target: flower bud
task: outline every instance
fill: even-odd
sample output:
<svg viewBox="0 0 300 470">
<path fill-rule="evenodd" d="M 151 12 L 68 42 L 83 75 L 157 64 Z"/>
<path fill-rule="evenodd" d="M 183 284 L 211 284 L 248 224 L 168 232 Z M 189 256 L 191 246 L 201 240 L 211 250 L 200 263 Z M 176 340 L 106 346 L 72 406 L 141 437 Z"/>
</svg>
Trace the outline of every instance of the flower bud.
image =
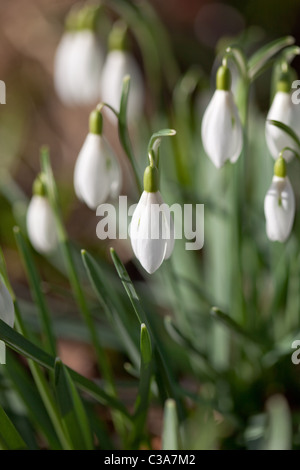
<svg viewBox="0 0 300 470">
<path fill-rule="evenodd" d="M 223 65 L 218 69 L 216 82 L 217 88 L 204 114 L 201 129 L 203 146 L 205 151 L 216 167 L 219 168 L 223 166 L 228 159 L 234 164 L 237 160 L 242 150 L 243 138 L 243 131 L 237 108 L 235 104 L 233 95 L 230 89 L 231 79 L 231 75 L 227 66 Z"/>
</svg>

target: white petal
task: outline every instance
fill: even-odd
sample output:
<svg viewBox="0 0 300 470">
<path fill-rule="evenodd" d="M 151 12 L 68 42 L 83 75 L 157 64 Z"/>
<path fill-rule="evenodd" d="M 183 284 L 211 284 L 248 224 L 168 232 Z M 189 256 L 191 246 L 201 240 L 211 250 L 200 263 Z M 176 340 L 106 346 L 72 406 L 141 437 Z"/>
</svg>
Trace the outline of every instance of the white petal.
<svg viewBox="0 0 300 470">
<path fill-rule="evenodd" d="M 131 244 L 135 255 L 138 259 L 137 250 L 137 243 L 139 226 L 140 222 L 140 218 L 141 214 L 145 208 L 146 203 L 148 194 L 150 194 L 145 191 L 143 191 L 143 192 L 138 203 L 132 216 L 132 219 L 129 228 L 129 233 L 131 240 Z"/>
<path fill-rule="evenodd" d="M 164 204 L 159 191 L 155 193 L 148 193 L 144 191 L 133 215 L 130 230 L 131 243 L 135 254 L 146 271 L 151 274 L 159 268 L 163 261 L 171 255 L 174 247 L 174 226 L 168 206 Z"/>
<path fill-rule="evenodd" d="M 0 281 L 0 319 L 2 320 L 10 326 L 13 327 L 14 323 L 15 313 L 13 301 L 11 296 L 8 290 L 2 281 L 1 279 Z"/>
<path fill-rule="evenodd" d="M 111 165 L 109 169 L 110 181 L 110 196 L 113 200 L 114 199 L 120 194 L 123 180 L 122 179 L 122 172 L 119 163 L 116 158 L 112 157 L 110 160 Z"/>
<path fill-rule="evenodd" d="M 84 31 L 77 32 L 74 41 L 74 52 L 70 60 L 70 68 L 69 72 L 70 76 L 70 84 L 71 94 L 75 103 L 79 105 L 87 105 L 96 103 L 99 97 L 99 83 L 104 60 L 104 55 L 100 44 L 95 34 L 91 31 L 87 30 L 82 30 Z"/>
<path fill-rule="evenodd" d="M 168 205 L 164 203 L 164 202 L 159 191 L 157 193 L 159 202 L 163 211 L 164 215 L 163 223 L 165 224 L 164 231 L 166 235 L 166 243 L 167 247 L 166 248 L 165 259 L 169 259 L 173 251 L 175 243 L 175 231 L 174 222 Z"/>
<path fill-rule="evenodd" d="M 111 188 L 111 180 L 109 172 L 112 157 L 109 154 L 105 141 L 101 136 L 95 134 L 89 133 L 86 138 L 75 165 L 74 174 L 74 186 L 77 196 L 86 203 L 89 208 L 94 209 L 108 198 Z"/>
<path fill-rule="evenodd" d="M 282 242 L 286 241 L 289 236 L 292 229 L 295 213 L 295 199 L 293 190 L 288 177 L 284 178 L 273 177 L 273 180 L 265 198 L 264 205 L 264 209 L 266 220 L 266 229 L 268 238 L 273 241 L 278 241 Z M 278 203 L 280 199 L 281 203 Z"/>
<path fill-rule="evenodd" d="M 205 151 L 217 168 L 222 167 L 228 158 L 234 163 L 239 156 L 242 148 L 242 127 L 236 106 L 234 102 L 232 91 L 216 90 L 207 108 L 203 117 L 201 133 L 203 144 Z"/>
<path fill-rule="evenodd" d="M 70 87 L 69 76 L 69 71 L 70 67 L 69 65 L 71 58 L 73 45 L 74 45 L 74 33 L 70 32 L 65 32 L 60 41 L 56 50 L 54 61 L 54 83 L 55 89 L 58 95 L 62 102 L 69 106 L 74 104 Z"/>
<path fill-rule="evenodd" d="M 55 226 L 55 221 L 53 213 L 48 201 L 45 197 L 34 195 L 31 200 L 28 208 L 26 220 L 29 239 L 36 250 L 41 253 L 50 253 L 55 250 L 57 243 L 57 238 Z"/>
<path fill-rule="evenodd" d="M 277 120 L 287 125 L 293 129 L 300 138 L 299 117 L 299 107 L 293 103 L 289 93 L 282 92 L 278 91 L 275 95 L 270 109 L 267 116 L 267 120 Z M 278 158 L 279 154 L 284 147 L 289 147 L 294 148 L 295 146 L 294 141 L 284 131 L 273 125 L 267 122 L 266 123 L 265 132 L 267 144 L 270 152 L 274 159 Z M 294 156 L 292 152 L 285 151 L 283 157 L 289 162 Z"/>
<path fill-rule="evenodd" d="M 103 69 L 100 85 L 100 93 L 101 99 L 109 104 L 117 110 L 119 110 L 121 95 L 123 79 L 126 75 L 130 75 L 130 89 L 128 103 L 128 117 L 129 121 L 137 119 L 142 113 L 144 98 L 144 89 L 142 76 L 139 68 L 133 56 L 127 52 L 114 50 L 108 53 Z"/>
</svg>

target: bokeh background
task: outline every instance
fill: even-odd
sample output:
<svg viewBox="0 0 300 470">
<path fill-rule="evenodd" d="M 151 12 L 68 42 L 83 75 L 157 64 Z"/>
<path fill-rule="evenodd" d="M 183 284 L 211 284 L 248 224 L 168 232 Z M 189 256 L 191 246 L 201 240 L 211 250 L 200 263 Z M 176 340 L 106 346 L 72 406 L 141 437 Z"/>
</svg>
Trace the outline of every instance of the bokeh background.
<svg viewBox="0 0 300 470">
<path fill-rule="evenodd" d="M 49 145 L 53 168 L 63 202 L 63 211 L 68 233 L 78 246 L 87 248 L 110 264 L 108 250 L 111 244 L 100 242 L 96 236 L 96 215 L 76 199 L 73 187 L 73 171 L 76 159 L 87 132 L 90 107 L 77 107 L 69 108 L 63 105 L 55 93 L 53 82 L 53 67 L 55 51 L 63 33 L 65 16 L 74 2 L 67 0 L 14 0 L 10 1 L 0 0 L 0 79 L 6 83 L 6 104 L 0 106 L 0 243 L 3 249 L 10 277 L 16 292 L 34 326 L 34 316 L 31 310 L 31 299 L 23 267 L 16 248 L 12 230 L 24 207 L 13 202 L 30 200 L 33 181 L 40 170 L 39 150 L 42 145 Z M 203 79 L 202 89 L 205 103 L 213 86 L 216 63 L 215 58 L 227 42 L 237 40 L 249 54 L 268 41 L 286 35 L 293 35 L 300 44 L 300 5 L 298 0 L 262 0 L 240 1 L 236 0 L 220 2 L 200 0 L 154 0 L 147 2 L 137 0 L 137 4 L 150 3 L 164 27 L 176 62 L 176 74 L 170 71 L 169 80 L 163 75 L 158 86 L 147 81 L 144 61 L 136 39 L 132 37 L 132 49 L 144 73 L 147 87 L 147 97 L 145 109 L 145 124 L 141 125 L 139 138 L 135 138 L 136 129 L 132 130 L 134 144 L 141 159 L 151 133 L 149 124 L 152 119 L 160 121 L 160 116 L 171 108 L 172 88 L 180 77 L 192 67 L 200 68 Z M 66 281 L 53 264 L 36 254 L 36 258 L 44 281 L 43 289 L 48 294 L 54 314 L 67 320 L 60 322 L 60 355 L 67 364 L 89 377 L 96 375 L 93 353 L 87 341 L 77 339 L 82 334 L 77 322 L 76 308 L 69 294 Z M 117 154 L 125 175 L 122 192 L 134 198 L 133 180 L 125 156 L 118 142 L 116 123 L 107 120 L 104 125 L 106 134 Z M 253 102 L 262 122 L 270 104 L 270 92 L 271 70 L 258 80 L 252 93 Z M 113 242 L 134 280 L 141 280 L 141 274 L 131 262 L 132 253 L 128 241 Z M 111 342 L 111 358 L 116 373 L 121 379 L 124 375 L 123 360 L 119 358 L 114 336 L 107 336 Z M 161 408 L 152 406 L 150 416 L 150 428 L 155 436 L 160 436 L 162 413 Z M 108 21 L 102 33 L 104 43 L 112 21 L 117 17 L 108 0 L 105 4 Z M 300 73 L 300 61 L 297 57 L 292 64 Z M 195 129 L 200 129 L 200 111 L 204 107 L 199 103 L 199 123 L 195 122 Z M 130 401 L 130 390 L 123 389 L 124 397 Z M 69 318 L 74 319 L 71 332 Z"/>
</svg>

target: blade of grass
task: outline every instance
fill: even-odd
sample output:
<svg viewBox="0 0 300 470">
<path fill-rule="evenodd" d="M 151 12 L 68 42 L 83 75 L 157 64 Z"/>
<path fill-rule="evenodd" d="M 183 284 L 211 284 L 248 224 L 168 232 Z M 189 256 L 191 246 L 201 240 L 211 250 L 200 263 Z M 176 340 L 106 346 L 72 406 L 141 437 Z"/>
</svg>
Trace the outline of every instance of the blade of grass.
<svg viewBox="0 0 300 470">
<path fill-rule="evenodd" d="M 134 424 L 133 428 L 134 430 L 132 441 L 132 448 L 137 448 L 139 443 L 143 437 L 143 433 L 148 411 L 151 382 L 152 372 L 152 352 L 151 339 L 145 324 L 141 324 L 140 341 L 141 358 L 140 373 L 140 377 L 138 393 L 135 404 L 133 420 Z"/>
<path fill-rule="evenodd" d="M 164 411 L 163 425 L 162 442 L 162 450 L 179 450 L 179 427 L 176 407 L 176 403 L 173 399 L 168 399 L 165 404 Z"/>
<path fill-rule="evenodd" d="M 58 403 L 63 423 L 74 449 L 81 450 L 93 450 L 93 440 L 87 416 L 81 399 L 67 369 L 59 358 L 56 358 L 54 368 L 55 382 L 55 386 Z"/>
<path fill-rule="evenodd" d="M 279 52 L 287 46 L 291 46 L 295 41 L 292 36 L 287 36 L 273 41 L 267 44 L 261 48 L 255 53 L 252 56 L 249 60 L 248 65 L 248 71 L 249 77 L 252 81 L 259 75 L 260 71 L 269 60 Z"/>
<path fill-rule="evenodd" d="M 5 450 L 23 450 L 28 449 L 24 441 L 15 427 L 1 406 L 0 407 L 0 449 Z"/>
<path fill-rule="evenodd" d="M 232 332 L 236 334 L 243 339 L 245 339 L 250 342 L 256 346 L 262 349 L 264 345 L 257 339 L 255 338 L 250 334 L 246 331 L 236 322 L 226 314 L 216 307 L 212 307 L 211 312 L 210 312 L 213 318 L 217 319 L 219 321 L 227 328 Z"/>
<path fill-rule="evenodd" d="M 41 321 L 42 329 L 45 335 L 45 349 L 51 354 L 55 356 L 56 352 L 56 342 L 51 323 L 49 310 L 44 296 L 41 290 L 41 281 L 33 260 L 28 244 L 25 239 L 18 226 L 14 228 L 14 233 L 18 248 L 23 259 L 32 294 L 33 299 L 38 308 Z"/>
<path fill-rule="evenodd" d="M 91 284 L 101 304 L 104 307 L 108 317 L 112 322 L 116 328 L 129 356 L 136 367 L 139 367 L 139 353 L 135 342 L 135 338 L 133 334 L 133 330 L 131 326 L 132 322 L 126 311 L 118 300 L 114 290 L 107 281 L 105 275 L 96 261 L 86 250 L 82 250 L 82 259 L 88 275 Z"/>
<path fill-rule="evenodd" d="M 40 396 L 47 411 L 50 419 L 56 432 L 63 449 L 70 449 L 69 443 L 62 426 L 54 399 L 50 391 L 49 385 L 46 380 L 41 370 L 35 362 L 29 359 L 28 363 L 29 367 Z M 6 329 L 8 334 L 11 333 L 17 336 L 20 340 L 27 341 L 31 344 L 28 340 L 25 340 L 25 336 L 28 336 L 21 314 L 16 297 L 9 280 L 7 273 L 5 261 L 1 250 L 0 252 L 0 266 L 1 274 L 9 291 L 10 292 L 14 303 L 15 315 L 15 325 L 18 333 L 0 320 L 0 325 Z M 46 355 L 48 354 L 41 350 L 42 354 Z"/>
<path fill-rule="evenodd" d="M 30 359 L 39 365 L 51 371 L 54 371 L 55 358 L 44 351 L 25 338 L 22 334 L 18 333 L 1 320 L 0 321 L 0 337 L 6 344 L 10 348 L 28 359 Z M 126 417 L 130 418 L 129 414 L 124 405 L 115 398 L 104 391 L 95 383 L 81 375 L 68 367 L 68 370 L 72 378 L 79 388 L 86 392 L 101 403 L 119 411 Z"/>
<path fill-rule="evenodd" d="M 6 367 L 3 371 L 9 379 L 14 389 L 17 393 L 24 404 L 32 420 L 48 442 L 51 449 L 58 450 L 62 448 L 57 438 L 55 431 L 42 400 L 35 386 L 29 378 L 29 376 L 19 362 L 14 357 L 12 353 L 8 350 L 7 355 Z"/>
<path fill-rule="evenodd" d="M 123 148 L 131 164 L 139 192 L 142 193 L 142 189 L 139 172 L 133 152 L 128 131 L 127 122 L 127 106 L 129 94 L 130 86 L 130 76 L 124 76 L 123 82 L 121 98 L 120 107 L 118 118 L 118 128 L 120 140 Z"/>
<path fill-rule="evenodd" d="M 185 411 L 177 390 L 176 387 L 176 381 L 173 375 L 171 363 L 168 359 L 162 343 L 156 340 L 157 336 L 154 324 L 151 320 L 150 315 L 146 315 L 143 309 L 136 291 L 132 282 L 124 265 L 113 248 L 110 249 L 111 255 L 118 274 L 135 312 L 140 325 L 143 323 L 146 325 L 152 340 L 152 343 L 156 350 L 154 353 L 155 360 L 158 371 L 158 377 L 166 379 L 165 386 L 171 396 L 176 400 L 179 414 L 182 419 L 185 417 Z"/>
</svg>

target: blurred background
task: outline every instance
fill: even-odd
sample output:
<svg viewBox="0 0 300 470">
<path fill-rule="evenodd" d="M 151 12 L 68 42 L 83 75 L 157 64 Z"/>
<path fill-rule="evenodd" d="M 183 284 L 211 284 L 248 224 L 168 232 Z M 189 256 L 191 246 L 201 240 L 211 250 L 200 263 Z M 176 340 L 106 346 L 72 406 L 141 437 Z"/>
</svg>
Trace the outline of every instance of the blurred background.
<svg viewBox="0 0 300 470">
<path fill-rule="evenodd" d="M 86 247 L 110 265 L 108 248 L 111 244 L 100 242 L 96 236 L 96 214 L 75 198 L 73 186 L 73 172 L 76 159 L 88 131 L 88 117 L 92 106 L 78 106 L 68 107 L 61 102 L 54 89 L 53 71 L 55 52 L 63 34 L 66 15 L 76 2 L 65 0 L 16 0 L 10 1 L 0 0 L 0 79 L 6 83 L 6 104 L 0 105 L 0 243 L 3 249 L 10 277 L 17 294 L 21 298 L 30 319 L 32 314 L 28 285 L 12 233 L 13 226 L 22 219 L 23 204 L 30 199 L 33 181 L 40 170 L 39 150 L 42 145 L 49 145 L 53 168 L 63 202 L 63 211 L 69 236 L 80 247 Z M 131 48 L 143 72 L 147 93 L 144 114 L 145 122 L 130 130 L 136 152 L 139 156 L 142 169 L 146 159 L 145 149 L 149 138 L 160 123 L 171 125 L 173 92 L 180 78 L 192 68 L 200 70 L 202 97 L 197 103 L 199 121 L 194 122 L 196 132 L 200 132 L 201 113 L 214 85 L 215 59 L 228 43 L 239 42 L 249 55 L 263 44 L 282 36 L 291 35 L 300 43 L 300 5 L 298 0 L 262 0 L 216 2 L 207 0 L 150 0 L 130 2 L 146 9 L 150 17 L 160 24 L 172 54 L 160 76 L 148 75 L 151 54 L 146 58 L 134 33 L 131 38 Z M 52 263 L 36 254 L 44 284 L 43 289 L 49 296 L 52 309 L 57 316 L 73 317 L 75 308 L 69 294 L 66 281 Z M 87 343 L 78 339 L 76 321 L 70 334 L 68 321 L 65 327 L 61 322 L 60 341 L 60 355 L 65 362 L 88 377 L 95 377 L 93 352 Z M 124 172 L 122 194 L 128 194 L 134 200 L 136 196 L 129 167 L 118 140 L 116 123 L 107 119 L 104 123 L 105 134 L 116 152 Z M 262 123 L 270 104 L 271 70 L 256 81 L 252 91 L 253 105 L 259 115 L 258 122 Z M 107 48 L 107 37 L 112 23 L 126 7 L 127 1 L 106 0 L 103 4 L 105 19 L 100 34 L 103 46 Z M 115 241 L 114 245 L 134 279 L 141 280 L 142 275 L 131 262 L 132 254 L 128 241 Z M 119 358 L 114 337 L 109 336 L 112 345 L 111 357 L 116 373 L 123 377 L 123 363 Z M 162 409 L 153 407 L 151 413 L 153 434 L 159 436 L 161 427 Z M 292 64 L 300 73 L 300 61 L 297 57 Z M 259 139 L 263 141 L 263 128 Z M 263 146 L 261 153 L 268 151 Z"/>
</svg>

